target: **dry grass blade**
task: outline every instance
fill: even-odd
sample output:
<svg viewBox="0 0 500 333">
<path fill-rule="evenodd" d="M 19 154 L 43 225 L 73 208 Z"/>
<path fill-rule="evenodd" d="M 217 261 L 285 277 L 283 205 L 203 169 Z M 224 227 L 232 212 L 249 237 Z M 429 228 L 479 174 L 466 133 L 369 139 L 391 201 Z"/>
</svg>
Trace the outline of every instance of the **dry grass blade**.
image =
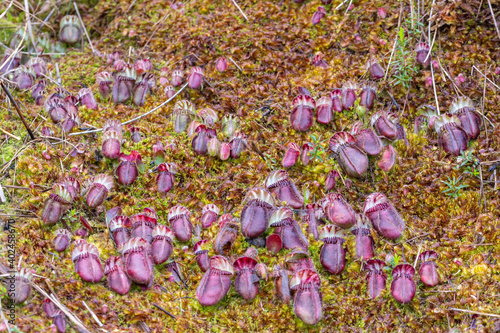
<svg viewBox="0 0 500 333">
<path fill-rule="evenodd" d="M 342 3 L 341 3 L 334 9 L 337 10 L 343 6 L 347 1 L 348 0 L 343 0 Z"/>
<path fill-rule="evenodd" d="M 418 261 L 419 256 L 421 252 L 422 245 L 420 242 L 418 252 L 414 262 L 413 267 L 416 268 L 416 265 Z"/>
<path fill-rule="evenodd" d="M 350 0 L 349 4 L 348 5 L 344 14 L 345 16 L 347 14 L 351 6 L 352 2 L 352 0 Z"/>
<path fill-rule="evenodd" d="M 34 283 L 32 283 L 32 284 L 36 290 L 46 298 L 50 299 L 54 304 L 56 306 L 76 325 L 79 330 L 86 332 L 90 332 L 80 320 L 74 315 L 61 303 L 60 303 L 58 299 L 52 295 L 47 294 L 41 287 Z"/>
<path fill-rule="evenodd" d="M 459 88 L 455 82 L 451 77 L 449 73 L 445 70 L 441 63 L 441 61 L 439 57 L 438 59 L 438 63 L 441 70 L 450 81 L 455 89 L 462 95 L 464 95 L 462 91 Z"/>
<path fill-rule="evenodd" d="M 461 312 L 474 314 L 488 316 L 499 318 L 500 318 L 500 315 L 498 314 L 494 314 L 482 312 L 470 310 L 455 308 L 449 308 L 449 310 L 451 310 Z"/>
<path fill-rule="evenodd" d="M 482 72 L 474 65 L 473 64 L 471 71 L 471 75 L 473 74 L 474 70 L 478 71 L 483 77 L 495 87 L 499 90 L 500 90 L 500 88 L 499 86 L 495 84 L 496 83 L 492 81 Z"/>
<path fill-rule="evenodd" d="M 11 160 L 8 161 L 1 165 L 2 169 L 1 171 L 0 169 L 0 174 L 4 173 L 10 166 L 15 159 L 19 157 L 22 152 L 27 149 L 30 145 L 41 141 L 41 139 L 37 139 L 29 142 L 20 148 L 14 155 Z"/>
<path fill-rule="evenodd" d="M 390 57 L 389 62 L 387 66 L 386 72 L 385 73 L 384 80 L 386 79 L 389 71 L 392 60 L 395 50 L 397 42 L 398 36 L 396 36 L 394 40 L 393 46 Z"/>
<path fill-rule="evenodd" d="M 103 325 L 101 321 L 100 321 L 96 315 L 85 302 L 86 301 L 82 301 L 82 302 L 85 307 L 90 313 L 92 317 L 101 328 Z"/>
<path fill-rule="evenodd" d="M 91 48 L 93 53 L 95 53 L 95 49 L 94 48 L 91 40 L 89 36 L 86 28 L 84 23 L 82 19 L 76 3 L 75 1 L 73 4 L 75 8 L 77 14 L 81 24 L 84 30 L 86 36 Z"/>
<path fill-rule="evenodd" d="M 26 36 L 27 30 L 27 25 L 28 21 L 26 21 L 24 28 L 23 36 L 16 48 L 9 56 L 6 60 L 3 61 L 3 63 L 9 63 L 16 55 L 20 50 L 22 47 L 24 40 Z M 6 77 L 8 73 L 12 72 L 10 71 L 0 75 L 0 77 Z"/>
<path fill-rule="evenodd" d="M 249 20 L 245 13 L 243 11 L 237 3 L 236 0 L 232 0 L 232 1 L 234 4 L 238 9 L 242 15 L 243 15 L 247 22 L 249 22 Z"/>
<path fill-rule="evenodd" d="M 496 30 L 497 34 L 500 40 L 500 32 L 496 19 L 495 14 L 492 7 L 491 2 L 492 1 L 488 0 L 488 3 L 489 7 L 492 17 Z"/>
<path fill-rule="evenodd" d="M 8 6 L 5 10 L 0 16 L 0 20 L 1 19 L 5 16 L 12 6 L 12 5 L 14 1 L 15 0 L 11 0 Z"/>
<path fill-rule="evenodd" d="M 22 139 L 5 130 L 1 128 L 0 127 L 0 131 L 12 138 L 13 138 L 19 141 L 20 140 Z"/>
<path fill-rule="evenodd" d="M 243 72 L 243 69 L 231 58 L 233 57 L 229 57 L 229 58 L 238 69 L 242 72 Z"/>
</svg>

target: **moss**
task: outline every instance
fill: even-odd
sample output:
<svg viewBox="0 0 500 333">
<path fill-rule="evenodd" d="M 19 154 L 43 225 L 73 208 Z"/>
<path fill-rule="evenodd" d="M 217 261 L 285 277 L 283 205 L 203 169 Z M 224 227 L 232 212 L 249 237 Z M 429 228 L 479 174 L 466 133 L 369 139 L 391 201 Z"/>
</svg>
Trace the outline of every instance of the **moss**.
<svg viewBox="0 0 500 333">
<path fill-rule="evenodd" d="M 380 93 L 374 111 L 391 108 L 390 92 L 402 109 L 397 111 L 406 130 L 408 146 L 402 141 L 394 142 L 398 164 L 388 173 L 372 167 L 373 176 L 350 180 L 353 185 L 346 187 L 340 179 L 335 190 L 344 195 L 357 211 L 361 211 L 367 195 L 376 191 L 386 193 L 408 225 L 401 240 L 392 242 L 375 235 L 377 259 L 396 252 L 412 265 L 419 251 L 433 249 L 439 252 L 438 266 L 442 283 L 433 289 L 419 283 L 417 295 L 409 305 L 402 306 L 393 300 L 389 290 L 392 277 L 388 277 L 387 288 L 377 300 L 368 299 L 365 275 L 359 260 L 355 260 L 355 243 L 351 235 L 346 242 L 348 251 L 346 269 L 338 276 L 329 275 L 318 262 L 322 242 L 310 238 L 309 252 L 321 277 L 324 308 L 324 319 L 313 328 L 304 324 L 293 314 L 293 304 L 284 305 L 275 297 L 273 278 L 260 282 L 260 292 L 254 301 L 244 301 L 233 289 L 217 306 L 203 307 L 195 300 L 196 288 L 203 275 L 196 264 L 191 244 L 175 243 L 173 258 L 177 259 L 185 275 L 187 287 L 172 283 L 164 267 L 155 267 L 155 283 L 161 286 L 145 292 L 134 286 L 129 295 L 119 296 L 109 290 L 105 283 L 85 284 L 79 281 L 68 252 L 52 257 L 51 236 L 61 225 L 46 227 L 37 219 L 19 220 L 18 247 L 25 265 L 48 278 L 60 300 L 90 328 L 97 329 L 95 323 L 80 303 L 84 299 L 109 331 L 139 331 L 138 322 L 145 322 L 153 330 L 227 332 L 244 328 L 250 331 L 298 331 L 362 330 L 367 332 L 405 330 L 419 332 L 469 328 L 472 318 L 467 314 L 450 311 L 451 307 L 497 313 L 499 276 L 499 205 L 494 188 L 492 164 L 483 164 L 483 189 L 487 202 L 481 202 L 481 180 L 457 167 L 457 160 L 444 154 L 437 144 L 436 137 L 422 129 L 418 134 L 412 132 L 419 105 L 434 103 L 433 89 L 425 87 L 425 78 L 430 75 L 429 69 L 420 68 L 408 90 L 392 83 L 390 78 L 378 85 Z M 193 65 L 202 65 L 213 88 L 207 85 L 200 91 L 185 90 L 178 99 L 188 99 L 198 108 L 211 107 L 220 115 L 237 114 L 242 130 L 266 158 L 265 162 L 251 147 L 238 159 L 225 161 L 194 155 L 187 135 L 174 133 L 171 118 L 173 103 L 135 123 L 146 136 L 140 143 L 131 143 L 128 133 L 122 150 L 127 153 L 136 150 L 141 154 L 147 170 L 152 168 L 152 145 L 159 141 L 175 142 L 176 149 L 167 153 L 166 160 L 179 165 L 175 189 L 163 196 L 156 192 L 156 173 L 144 172 L 131 187 L 117 186 L 103 209 L 121 205 L 128 216 L 148 207 L 155 207 L 161 223 L 167 224 L 168 209 L 179 203 L 191 209 L 193 223 L 199 223 L 202 207 L 211 201 L 237 218 L 241 215 L 243 197 L 249 188 L 261 185 L 270 171 L 280 168 L 285 144 L 290 140 L 300 145 L 311 140 L 310 134 L 328 140 L 335 131 L 347 130 L 359 116 L 354 110 L 337 114 L 334 122 L 328 126 L 316 124 L 306 133 L 298 133 L 290 127 L 289 110 L 297 86 L 305 86 L 315 97 L 324 96 L 349 79 L 365 80 L 364 65 L 373 54 L 387 64 L 399 21 L 400 2 L 364 1 L 356 4 L 347 16 L 344 8 L 333 12 L 338 3 L 327 6 L 327 15 L 318 26 L 310 27 L 310 18 L 319 3 L 311 1 L 301 7 L 288 2 L 254 1 L 239 4 L 252 22 L 247 23 L 232 2 L 204 1 L 184 4 L 184 14 L 165 3 L 138 0 L 124 16 L 131 2 L 106 0 L 80 8 L 96 48 L 103 52 L 121 51 L 129 61 L 150 56 L 158 76 L 160 67 L 186 70 Z M 459 88 L 479 105 L 483 94 L 483 78 L 469 70 L 473 64 L 482 70 L 485 63 L 492 68 L 497 66 L 495 32 L 490 23 L 469 23 L 475 18 L 455 4 L 438 3 L 434 10 L 445 25 L 440 28 L 435 49 L 440 61 L 453 78 L 463 72 L 467 80 Z M 45 140 L 28 146 L 2 180 L 2 184 L 29 186 L 31 182 L 49 187 L 66 175 L 77 175 L 82 181 L 98 173 L 113 174 L 118 162 L 95 159 L 101 143 L 99 134 L 67 138 L 70 144 L 84 143 L 88 150 L 79 157 L 66 157 L 73 146 Z M 102 58 L 72 47 L 63 58 L 49 61 L 51 75 L 55 77 L 54 62 L 59 64 L 63 86 L 73 94 L 86 85 L 94 91 L 99 103 L 99 111 L 79 107 L 82 123 L 100 127 L 109 117 L 124 121 L 147 111 L 165 100 L 163 93 L 158 87 L 147 97 L 145 106 L 117 105 L 98 96 L 95 76 L 98 72 L 111 69 Z M 308 190 L 310 203 L 323 198 L 326 173 L 332 169 L 341 170 L 331 154 L 325 141 L 320 156 L 324 162 L 315 159 L 308 166 L 296 165 L 287 171 L 301 191 Z M 23 331 L 45 331 L 51 324 L 40 308 L 41 296 L 35 293 L 29 304 L 18 308 L 18 327 Z M 499 130 L 488 125 L 488 130 L 469 146 L 480 161 L 499 160 Z M 39 215 L 49 192 L 36 187 L 28 192 L 14 191 L 13 209 L 26 209 Z M 60 128 L 37 116 L 47 117 L 42 107 L 36 106 L 25 92 L 14 91 L 15 97 L 27 106 L 26 116 L 38 126 L 50 126 L 60 138 Z M 444 74 L 436 70 L 435 77 L 441 111 L 446 111 L 454 95 L 454 88 Z M 72 205 L 78 216 L 85 216 L 94 227 L 105 227 L 104 212 L 88 210 L 82 197 Z M 117 254 L 106 231 L 88 237 L 99 249 L 103 260 Z M 17 136 L 27 136 L 17 117 L 1 107 L 2 128 Z M 484 113 L 494 124 L 498 123 L 499 97 L 487 86 Z M 444 193 L 446 177 L 460 177 L 467 186 L 455 200 Z M 259 250 L 258 260 L 270 268 L 281 263 L 289 250 L 272 257 L 265 248 Z M 228 72 L 216 73 L 214 62 L 218 56 L 230 56 L 245 70 L 242 74 L 230 61 Z M 1 155 L 7 161 L 25 144 L 9 138 L 1 147 Z M 240 235 L 234 244 L 231 260 L 243 254 L 250 245 Z M 330 66 L 327 70 L 311 66 L 311 58 L 320 51 Z M 495 323 L 492 318 L 481 316 L 474 319 L 479 328 L 491 329 Z M 200 232 L 203 239 L 213 239 L 218 231 L 218 225 Z M 389 14 L 384 21 L 377 17 L 376 10 L 383 4 Z M 80 228 L 80 221 L 66 217 L 64 221 L 73 230 Z M 155 302 L 176 316 L 176 321 L 153 307 Z M 263 120 L 261 108 L 269 105 L 274 111 Z M 403 3 L 404 19 L 408 17 L 409 7 Z M 7 24 L 22 22 L 12 16 Z M 36 283 L 45 288 L 43 279 L 35 278 Z M 217 124 L 218 138 L 226 141 Z M 50 161 L 42 156 L 43 151 L 50 153 Z M 168 12 L 169 16 L 161 23 L 155 24 Z M 47 92 L 52 92 L 55 86 L 50 83 Z M 385 46 L 377 38 L 389 41 Z M 354 40 L 356 32 L 362 41 Z"/>
</svg>

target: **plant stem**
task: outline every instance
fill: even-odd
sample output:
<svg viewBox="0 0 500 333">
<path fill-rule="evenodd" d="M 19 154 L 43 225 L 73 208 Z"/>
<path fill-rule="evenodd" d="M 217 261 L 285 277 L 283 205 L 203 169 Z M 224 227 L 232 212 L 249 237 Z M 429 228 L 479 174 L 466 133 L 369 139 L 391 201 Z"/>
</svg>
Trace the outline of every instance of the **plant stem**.
<svg viewBox="0 0 500 333">
<path fill-rule="evenodd" d="M 28 132 L 32 140 L 35 140 L 35 137 L 33 133 L 29 127 L 19 107 L 8 89 L 5 85 L 4 85 L 3 80 L 0 84 L 2 88 L 7 95 L 9 99 L 16 109 L 20 118 Z"/>
</svg>

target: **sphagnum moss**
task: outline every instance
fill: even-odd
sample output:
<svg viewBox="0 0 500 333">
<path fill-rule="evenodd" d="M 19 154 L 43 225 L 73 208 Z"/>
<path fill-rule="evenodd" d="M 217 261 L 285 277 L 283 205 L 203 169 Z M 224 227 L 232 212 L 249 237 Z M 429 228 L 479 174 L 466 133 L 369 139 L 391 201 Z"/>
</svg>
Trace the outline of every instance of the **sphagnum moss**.
<svg viewBox="0 0 500 333">
<path fill-rule="evenodd" d="M 34 218 L 18 223 L 19 248 L 25 265 L 47 277 L 61 301 L 89 327 L 98 328 L 81 304 L 84 299 L 109 331 L 140 331 L 136 323 L 143 320 L 154 331 L 163 331 L 165 326 L 174 331 L 210 330 L 223 332 L 245 328 L 250 331 L 328 331 L 332 328 L 371 331 L 442 331 L 472 327 L 495 330 L 495 318 L 454 312 L 450 307 L 492 313 L 498 308 L 499 269 L 499 211 L 488 163 L 482 170 L 487 204 L 480 202 L 480 181 L 470 175 L 462 175 L 468 186 L 456 200 L 445 195 L 441 181 L 463 173 L 453 169 L 457 159 L 445 155 L 437 146 L 437 138 L 425 133 L 413 134 L 413 122 L 421 104 L 434 103 L 433 88 L 424 88 L 430 69 L 420 68 L 408 91 L 400 86 L 386 86 L 401 107 L 399 113 L 409 141 L 408 147 L 401 140 L 394 145 L 398 155 L 395 168 L 387 173 L 373 167 L 373 174 L 352 182 L 351 188 L 345 188 L 339 179 L 337 188 L 359 212 L 366 195 L 376 191 L 388 195 L 407 224 L 402 240 L 393 242 L 376 237 L 376 257 L 384 259 L 386 254 L 401 254 L 412 265 L 419 250 L 433 249 L 441 254 L 437 267 L 443 282 L 437 288 L 417 287 L 417 295 L 409 305 L 400 305 L 393 300 L 388 289 L 376 300 L 368 299 L 364 272 L 354 257 L 355 249 L 351 238 L 347 243 L 349 249 L 345 271 L 339 276 L 328 275 L 319 265 L 320 242 L 310 241 L 310 252 L 322 279 L 324 319 L 314 327 L 308 327 L 294 316 L 292 307 L 275 300 L 273 278 L 261 282 L 259 295 L 251 302 L 244 301 L 232 288 L 222 303 L 203 309 L 193 297 L 201 276 L 191 251 L 184 251 L 178 243 L 172 256 L 179 260 L 186 275 L 188 288 L 171 283 L 164 268 L 156 267 L 156 282 L 168 290 L 142 292 L 136 287 L 128 296 L 119 296 L 109 291 L 104 282 L 92 285 L 78 280 L 67 252 L 55 258 L 50 244 L 54 230 L 61 226 L 44 227 Z M 238 160 L 225 162 L 193 155 L 188 137 L 174 134 L 170 117 L 173 103 L 135 124 L 145 129 L 146 139 L 138 143 L 126 142 L 123 149 L 127 154 L 136 149 L 150 163 L 155 141 L 175 140 L 176 154 L 167 153 L 167 160 L 182 165 L 174 192 L 160 196 L 154 190 L 155 173 L 144 173 L 132 187 L 115 190 L 105 208 L 121 205 L 129 216 L 149 206 L 155 207 L 163 224 L 166 220 L 168 209 L 178 204 L 186 205 L 193 213 L 192 219 L 197 223 L 204 203 L 212 202 L 239 217 L 245 192 L 279 167 L 285 143 L 291 140 L 299 144 L 310 140 L 309 134 L 322 135 L 327 139 L 336 131 L 348 129 L 357 116 L 353 113 L 336 114 L 333 125 L 314 124 L 308 133 L 298 133 L 291 128 L 289 113 L 296 85 L 304 86 L 315 96 L 324 96 L 344 82 L 363 75 L 366 62 L 373 52 L 388 62 L 401 8 L 397 2 L 361 1 L 344 16 L 344 10 L 334 11 L 330 8 L 320 24 L 310 27 L 310 17 L 319 3 L 310 0 L 302 7 L 263 1 L 240 4 L 253 23 L 245 23 L 230 2 L 184 4 L 184 14 L 174 9 L 162 23 L 155 25 L 166 9 L 164 4 L 137 0 L 125 18 L 119 9 L 131 6 L 127 1 L 103 1 L 96 6 L 80 9 L 97 49 L 104 52 L 138 50 L 151 38 L 141 57 L 151 57 L 153 64 L 186 70 L 195 65 L 205 65 L 206 76 L 215 89 L 205 84 L 202 90 L 182 93 L 198 108 L 210 107 L 220 114 L 235 113 L 239 116 L 243 132 L 268 156 L 277 162 L 266 163 L 250 148 Z M 440 62 L 453 78 L 463 73 L 467 80 L 457 88 L 478 102 L 483 97 L 483 79 L 479 74 L 469 75 L 471 67 L 498 66 L 495 56 L 495 34 L 492 22 L 470 23 L 476 17 L 460 4 L 438 3 L 433 10 L 441 26 L 435 48 Z M 82 179 L 101 172 L 111 173 L 116 166 L 95 159 L 94 150 L 100 148 L 98 136 L 89 135 L 68 139 L 72 143 L 84 142 L 88 149 L 81 157 L 64 159 L 71 146 L 31 145 L 17 160 L 17 165 L 5 175 L 2 184 L 28 186 L 31 182 L 50 186 L 76 166 Z M 58 60 L 63 86 L 73 94 L 86 85 L 96 93 L 95 75 L 106 68 L 105 61 L 89 53 L 73 50 Z M 116 105 L 97 96 L 100 109 L 95 111 L 80 107 L 82 122 L 100 127 L 107 117 L 124 121 L 148 110 L 165 100 L 159 89 L 147 97 L 145 106 Z M 308 183 L 311 201 L 323 198 L 323 183 L 314 186 L 336 163 L 329 159 L 322 163 L 316 160 L 306 167 L 296 165 L 287 171 L 300 189 Z M 17 326 L 23 331 L 44 331 L 51 323 L 40 309 L 41 296 L 36 294 L 27 306 L 18 308 Z M 488 137 L 484 131 L 473 146 L 475 156 L 484 161 L 499 159 L 500 133 L 487 123 Z M 29 195 L 14 191 L 14 206 L 40 214 L 46 195 L 36 186 Z M 435 78 L 441 110 L 446 110 L 454 95 L 454 89 L 447 76 L 435 69 Z M 487 85 L 484 112 L 493 124 L 497 124 L 500 101 L 492 86 Z M 22 125 L 10 112 L 2 108 L 2 128 L 18 136 L 24 136 Z M 103 259 L 116 254 L 106 232 L 88 238 L 99 248 Z M 212 62 L 220 56 L 230 56 L 245 70 L 243 74 L 230 62 L 227 72 L 217 73 Z M 77 202 L 74 207 L 78 213 L 87 216 L 94 227 L 106 227 L 102 214 L 96 214 Z M 33 120 L 38 113 L 45 114 L 23 93 L 15 92 L 16 97 L 29 106 L 28 115 Z M 258 259 L 269 267 L 281 262 L 285 251 L 275 257 L 260 249 Z M 330 66 L 327 70 L 311 66 L 311 59 L 318 50 Z M 249 244 L 239 237 L 233 247 L 234 259 L 243 254 Z M 267 123 L 260 120 L 258 108 L 269 105 L 274 110 Z M 488 20 L 487 6 L 472 1 L 468 6 Z M 390 107 L 390 98 L 381 93 L 373 110 Z M 219 229 L 215 225 L 202 233 L 202 238 L 213 238 Z M 176 316 L 177 321 L 152 307 L 156 302 Z M 375 16 L 380 5 L 385 7 L 388 16 L 383 20 Z M 59 128 L 38 118 L 36 124 L 50 127 L 60 136 Z M 1 147 L 22 147 L 13 138 Z M 80 227 L 79 222 L 64 220 L 72 230 Z M 41 155 L 46 149 L 52 157 L 49 161 Z M 403 4 L 403 13 L 410 13 L 409 4 Z M 43 285 L 43 279 L 35 278 L 36 283 Z"/>
</svg>

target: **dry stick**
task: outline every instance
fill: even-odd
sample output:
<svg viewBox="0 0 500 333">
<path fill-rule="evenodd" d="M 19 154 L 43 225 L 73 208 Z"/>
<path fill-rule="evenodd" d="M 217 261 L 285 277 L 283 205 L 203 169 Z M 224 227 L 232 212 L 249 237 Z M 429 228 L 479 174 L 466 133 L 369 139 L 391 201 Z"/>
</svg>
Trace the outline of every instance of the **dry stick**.
<svg viewBox="0 0 500 333">
<path fill-rule="evenodd" d="M 76 2 L 73 3 L 77 13 L 78 17 L 83 28 L 86 36 L 91 47 L 93 53 L 95 53 L 95 50 L 92 43 L 87 31 L 87 30 L 83 21 L 80 15 Z M 26 1 L 28 0 L 24 0 Z"/>
<path fill-rule="evenodd" d="M 138 0 L 134 0 L 128 8 L 126 12 L 124 13 L 128 13 L 132 7 L 136 2 Z"/>
<path fill-rule="evenodd" d="M 486 86 L 486 80 L 493 84 L 495 86 L 500 89 L 500 88 L 493 83 L 493 82 L 488 79 L 486 75 L 481 72 L 478 68 L 473 65 L 473 67 L 471 71 L 471 75 L 473 74 L 473 70 L 475 69 L 480 73 L 482 74 L 485 79 L 483 87 L 483 96 L 482 111 L 480 112 L 476 110 L 479 114 L 480 113 L 483 118 L 483 120 L 485 120 L 493 127 L 491 128 L 495 128 L 495 126 L 489 118 L 485 116 L 484 111 L 484 105 Z M 488 140 L 488 133 L 486 130 L 486 135 L 486 136 Z M 488 68 L 488 66 L 486 69 L 487 72 Z M 485 124 L 485 129 L 486 129 L 486 125 Z"/>
<path fill-rule="evenodd" d="M 54 28 L 53 28 L 48 24 L 43 21 L 39 18 L 33 14 L 32 13 L 28 13 L 31 18 L 35 19 L 39 23 L 43 24 L 48 28 L 49 28 L 54 32 L 55 32 Z M 25 8 L 20 3 L 16 2 L 14 2 L 14 4 L 19 10 L 24 11 Z"/>
<path fill-rule="evenodd" d="M 30 136 L 32 140 L 35 140 L 35 137 L 28 125 L 17 104 L 10 92 L 4 84 L 3 82 L 0 82 L 0 84 L 2 88 L 7 95 L 9 99 L 16 109 L 18 113 L 18 114 L 22 121 Z"/>
<path fill-rule="evenodd" d="M 495 87 L 499 90 L 500 90 L 500 87 L 497 85 L 492 81 L 484 74 L 474 65 L 473 64 L 471 71 L 471 76 L 473 73 L 474 69 L 478 71 L 480 74 L 484 76 L 486 80 L 487 80 Z"/>
<path fill-rule="evenodd" d="M 85 331 L 89 331 L 88 330 L 79 319 L 66 309 L 66 307 L 61 303 L 59 301 L 54 295 L 50 295 L 44 290 L 41 287 L 34 283 L 31 284 L 35 287 L 35 289 L 45 297 L 49 299 L 78 327 L 76 328 L 84 329 Z"/>
<path fill-rule="evenodd" d="M 440 113 L 439 104 L 437 94 L 435 80 L 434 76 L 434 72 L 432 64 L 431 65 L 431 72 L 433 83 L 433 87 L 434 93 L 436 104 L 436 108 L 438 112 L 439 115 Z"/>
<path fill-rule="evenodd" d="M 470 310 L 461 309 L 457 308 L 449 308 L 449 310 L 451 310 L 461 312 L 476 314 L 481 315 L 489 316 L 493 317 L 500 318 L 500 315 L 496 314 L 493 314 L 476 311 Z"/>
<path fill-rule="evenodd" d="M 475 19 L 476 20 L 478 19 L 479 13 L 480 13 L 483 2 L 483 0 L 481 0 L 480 5 L 479 5 L 477 13 Z"/>
<path fill-rule="evenodd" d="M 410 4 L 411 18 L 411 25 L 413 31 L 414 29 L 414 9 L 413 0 L 410 0 Z"/>
<path fill-rule="evenodd" d="M 245 13 L 244 13 L 235 0 L 232 0 L 232 1 L 234 4 L 238 9 L 242 15 L 243 15 L 247 22 L 249 22 L 249 20 Z"/>
<path fill-rule="evenodd" d="M 61 84 L 59 83 L 55 80 L 49 76 L 48 76 L 45 74 L 41 73 L 42 75 L 43 76 L 48 79 L 50 80 L 48 81 L 50 81 L 61 87 Z M 59 66 L 56 66 L 56 72 L 58 67 Z"/>
<path fill-rule="evenodd" d="M 431 6 L 431 8 L 428 20 L 429 20 L 428 38 L 429 42 L 431 42 L 431 21 L 430 21 L 432 17 L 432 13 L 434 4 L 435 4 L 435 0 L 433 0 Z"/>
<path fill-rule="evenodd" d="M 85 302 L 85 301 L 82 300 L 82 302 L 83 304 L 90 313 L 93 318 L 101 328 L 103 325 L 102 323 L 95 314 Z"/>
<path fill-rule="evenodd" d="M 395 36 L 393 47 L 387 68 L 384 78 L 384 81 L 387 77 L 388 73 L 391 63 L 392 59 L 394 53 L 398 38 L 398 33 L 396 33 L 396 38 Z M 400 13 L 398 22 L 398 26 L 396 30 L 398 32 L 401 24 L 402 10 L 402 5 L 400 8 Z"/>
<path fill-rule="evenodd" d="M 0 214 L 0 217 L 8 217 L 25 218 L 35 218 L 35 216 L 27 215 L 22 215 L 6 214 Z"/>
<path fill-rule="evenodd" d="M 229 58 L 238 69 L 242 72 L 243 72 L 242 68 L 230 57 Z"/>
<path fill-rule="evenodd" d="M 175 94 L 169 99 L 158 106 L 149 111 L 142 115 L 132 119 L 123 123 L 122 124 L 122 125 L 126 125 L 130 123 L 134 122 L 152 113 L 165 105 L 172 100 L 185 89 L 188 85 L 188 83 L 187 83 Z"/>
<path fill-rule="evenodd" d="M 157 303 L 153 303 L 153 307 L 154 306 L 160 310 L 174 319 L 177 319 L 176 316 L 159 306 Z"/>
<path fill-rule="evenodd" d="M 349 10 L 352 3 L 352 0 L 350 0 L 349 4 L 348 5 L 344 14 L 345 16 Z"/>
<path fill-rule="evenodd" d="M 390 56 L 389 62 L 387 66 L 386 72 L 384 77 L 384 81 L 387 77 L 388 73 L 391 63 L 392 59 L 395 49 L 397 42 L 398 37 L 396 33 L 396 36 L 394 40 L 393 48 Z"/>
<path fill-rule="evenodd" d="M 494 177 L 494 189 L 492 190 L 496 191 L 497 189 L 497 181 L 496 168 L 493 173 Z"/>
<path fill-rule="evenodd" d="M 500 37 L 500 31 L 498 26 L 497 23 L 495 16 L 490 0 L 488 0 L 488 3 L 490 10 L 494 23 L 499 39 Z"/>
<path fill-rule="evenodd" d="M 432 49 L 434 45 L 436 37 L 438 30 L 437 26 L 435 32 L 435 33 L 431 43 L 429 51 L 424 61 L 424 64 L 430 56 L 432 51 Z"/>
<path fill-rule="evenodd" d="M 454 87 L 460 94 L 464 95 L 463 91 L 462 93 L 461 91 L 449 74 L 444 68 L 441 63 L 440 58 L 438 58 L 438 63 L 440 67 L 440 68 L 445 75 L 452 83 Z"/>
<path fill-rule="evenodd" d="M 34 143 L 40 142 L 43 140 L 39 139 L 35 139 L 35 140 L 30 141 L 21 147 L 15 154 L 10 161 L 6 162 L 0 166 L 1 168 L 2 166 L 2 170 L 0 170 L 0 174 L 4 173 L 10 166 L 14 160 L 18 158 L 22 152 L 24 152 L 30 145 Z"/>
<path fill-rule="evenodd" d="M 54 8 L 47 16 L 43 21 L 42 23 L 46 24 L 44 25 L 42 24 L 39 28 L 36 33 L 37 36 L 38 34 L 44 26 L 47 26 L 47 23 L 46 23 L 50 18 L 52 16 L 56 9 Z"/>
<path fill-rule="evenodd" d="M 7 199 L 6 199 L 1 183 L 0 186 L 0 201 L 3 203 L 7 201 Z M 7 192 L 10 196 L 12 196 L 11 194 Z"/>
<path fill-rule="evenodd" d="M 0 19 L 4 17 L 2 16 L 5 16 L 11 7 L 13 3 L 14 0 L 11 0 L 10 4 L 9 5 L 4 12 L 0 15 Z"/>
<path fill-rule="evenodd" d="M 123 123 L 121 124 L 124 125 L 131 123 L 144 117 L 152 113 L 162 107 L 168 103 L 172 100 L 185 89 L 188 85 L 187 82 L 176 94 L 166 101 L 149 111 L 137 117 Z M 98 128 L 93 130 L 81 132 L 73 133 L 69 134 L 69 136 L 74 136 L 83 134 L 99 132 L 103 130 L 102 128 Z"/>
<path fill-rule="evenodd" d="M 345 0 L 334 9 L 337 10 L 344 5 L 345 2 L 346 4 L 347 0 Z"/>
<path fill-rule="evenodd" d="M 1 128 L 0 127 L 0 131 L 9 136 L 19 141 L 20 140 L 21 140 L 20 138 L 3 129 Z"/>
<path fill-rule="evenodd" d="M 438 112 L 439 115 L 440 113 L 439 104 L 437 94 L 435 82 L 434 72 L 432 64 L 431 65 L 431 73 L 433 82 L 433 86 L 434 94 L 436 102 L 436 108 Z M 431 40 L 431 21 L 433 8 L 435 1 L 436 0 L 433 0 L 432 5 L 431 3 L 431 8 L 429 16 L 429 24 L 428 35 L 429 43 Z M 436 34 L 437 32 L 437 27 L 436 29 Z M 430 53 L 429 51 L 429 53 L 428 56 Z"/>
<path fill-rule="evenodd" d="M 20 50 L 22 47 L 23 42 L 26 36 L 27 30 L 27 23 L 26 21 L 24 28 L 23 36 L 16 48 L 3 63 L 6 64 L 10 62 L 16 55 Z M 7 75 L 9 73 L 15 71 L 13 70 L 10 71 L 5 73 L 1 75 L 0 76 L 3 77 Z"/>
<path fill-rule="evenodd" d="M 0 184 L 1 187 L 15 189 L 32 190 L 28 187 L 17 186 L 11 185 L 2 185 Z"/>
</svg>

